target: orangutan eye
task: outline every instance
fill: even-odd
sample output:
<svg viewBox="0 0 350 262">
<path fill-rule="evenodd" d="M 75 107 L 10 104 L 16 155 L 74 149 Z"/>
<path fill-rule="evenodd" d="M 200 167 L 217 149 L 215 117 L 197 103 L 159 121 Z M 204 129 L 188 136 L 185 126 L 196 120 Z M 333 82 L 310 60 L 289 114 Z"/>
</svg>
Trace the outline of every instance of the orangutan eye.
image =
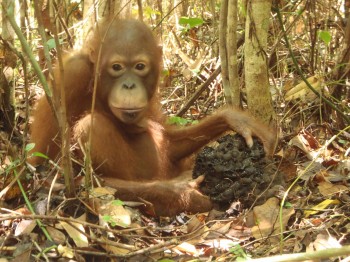
<svg viewBox="0 0 350 262">
<path fill-rule="evenodd" d="M 135 65 L 135 69 L 139 70 L 140 71 L 144 70 L 146 66 L 144 63 L 138 63 Z"/>
<path fill-rule="evenodd" d="M 123 66 L 120 64 L 116 64 L 118 63 L 112 65 L 112 69 L 115 71 L 119 71 L 123 69 Z"/>
</svg>

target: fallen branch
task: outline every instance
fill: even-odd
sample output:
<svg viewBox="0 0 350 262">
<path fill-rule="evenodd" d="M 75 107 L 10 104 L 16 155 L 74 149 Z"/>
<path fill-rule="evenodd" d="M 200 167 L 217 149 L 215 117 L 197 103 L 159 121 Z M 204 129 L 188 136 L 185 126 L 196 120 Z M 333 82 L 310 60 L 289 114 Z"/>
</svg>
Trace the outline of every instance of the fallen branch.
<svg viewBox="0 0 350 262">
<path fill-rule="evenodd" d="M 350 254 L 350 246 L 343 246 L 345 247 L 337 248 L 331 248 L 323 250 L 311 252 L 299 253 L 291 254 L 287 254 L 275 256 L 263 258 L 247 260 L 247 261 L 251 262 L 280 262 L 299 261 L 303 261 L 310 260 L 314 261 L 328 258 L 333 257 L 337 257 L 346 255 L 349 256 Z"/>
<path fill-rule="evenodd" d="M 176 115 L 178 116 L 182 116 L 190 107 L 198 98 L 201 94 L 214 80 L 220 73 L 221 71 L 221 66 L 219 66 L 211 75 L 199 88 L 189 100 L 179 111 Z"/>
</svg>

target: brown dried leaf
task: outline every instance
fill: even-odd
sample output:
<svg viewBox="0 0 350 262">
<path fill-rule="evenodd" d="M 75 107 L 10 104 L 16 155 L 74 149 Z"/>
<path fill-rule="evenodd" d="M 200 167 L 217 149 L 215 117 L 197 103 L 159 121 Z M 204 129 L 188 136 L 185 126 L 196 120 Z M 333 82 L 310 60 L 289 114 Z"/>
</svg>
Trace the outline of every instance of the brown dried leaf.
<svg viewBox="0 0 350 262">
<path fill-rule="evenodd" d="M 279 232 L 280 228 L 279 217 L 279 213 L 280 207 L 278 198 L 272 197 L 266 201 L 263 205 L 254 207 L 253 211 L 255 219 L 257 225 L 252 228 L 252 233 L 255 238 L 267 237 L 268 236 L 275 232 Z M 294 213 L 294 209 L 290 208 L 291 209 L 283 209 L 282 214 L 282 218 L 283 228 L 285 228 L 290 217 Z"/>
<path fill-rule="evenodd" d="M 49 226 L 46 227 L 46 228 L 49 234 L 52 238 L 56 244 L 64 244 L 66 240 L 66 235 L 61 231 L 56 228 Z"/>
<path fill-rule="evenodd" d="M 85 232 L 85 230 L 82 224 L 78 223 L 73 223 L 72 221 L 72 225 L 69 224 L 65 222 L 61 221 L 60 223 L 65 230 L 72 239 L 77 246 L 78 247 L 87 247 L 89 246 L 88 237 L 81 232 Z"/>
<path fill-rule="evenodd" d="M 193 245 L 187 242 L 184 242 L 172 249 L 174 250 L 178 250 L 184 253 L 190 254 L 190 255 L 194 256 L 198 256 L 200 255 L 200 251 L 196 249 L 197 248 Z"/>
<path fill-rule="evenodd" d="M 15 236 L 19 236 L 25 234 L 30 234 L 35 227 L 36 225 L 36 221 L 34 220 L 21 220 L 18 224 L 15 230 Z"/>
<path fill-rule="evenodd" d="M 316 94 L 313 93 L 308 87 L 304 81 L 303 81 L 286 92 L 285 96 L 285 100 L 288 101 L 298 99 L 300 99 L 307 102 L 317 98 Z M 322 77 L 316 76 L 312 76 L 307 79 L 307 80 L 314 89 L 320 92 L 321 90 L 323 81 L 324 81 Z"/>
<path fill-rule="evenodd" d="M 338 185 L 327 182 L 321 182 L 320 184 L 319 182 L 318 188 L 320 192 L 323 196 L 329 196 L 340 193 L 345 191 L 349 191 L 349 189 L 347 186 L 343 185 Z"/>
<path fill-rule="evenodd" d="M 136 248 L 134 246 L 121 244 L 110 240 L 108 238 L 102 237 L 102 240 L 106 243 L 101 245 L 105 250 L 114 254 L 126 254 L 132 251 L 136 250 Z"/>
</svg>

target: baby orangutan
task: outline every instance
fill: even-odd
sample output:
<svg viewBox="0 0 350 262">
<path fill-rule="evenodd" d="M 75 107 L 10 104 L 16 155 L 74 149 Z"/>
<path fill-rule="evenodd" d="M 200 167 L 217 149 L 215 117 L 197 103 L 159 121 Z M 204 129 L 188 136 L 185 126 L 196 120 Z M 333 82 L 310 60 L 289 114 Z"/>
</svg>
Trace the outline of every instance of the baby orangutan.
<svg viewBox="0 0 350 262">
<path fill-rule="evenodd" d="M 92 38 L 80 52 L 70 54 L 64 60 L 64 78 L 57 69 L 55 79 L 64 79 L 64 83 L 59 84 L 65 89 L 68 121 L 71 128 L 73 144 L 79 140 L 84 144 L 88 142 L 91 131 L 91 144 L 90 153 L 95 172 L 101 174 L 106 185 L 116 188 L 118 197 L 123 200 L 136 200 L 143 199 L 153 204 L 155 215 L 171 216 L 183 211 L 193 212 L 202 212 L 210 210 L 212 206 L 211 201 L 195 189 L 202 178 L 191 181 L 189 176 L 184 173 L 189 167 L 185 168 L 181 163 L 199 149 L 228 130 L 235 130 L 245 138 L 248 145 L 252 145 L 252 136 L 256 136 L 263 142 L 266 154 L 272 154 L 275 143 L 275 134 L 247 113 L 233 108 L 226 108 L 207 118 L 195 125 L 184 127 L 177 127 L 166 125 L 160 113 L 157 88 L 161 65 L 161 51 L 150 29 L 138 20 L 114 20 L 101 23 Z M 34 150 L 45 153 L 52 158 L 57 157 L 59 150 L 58 143 L 54 141 L 59 131 L 55 118 L 45 97 L 38 100 L 31 129 L 31 139 L 36 145 Z M 96 94 L 95 109 L 91 115 L 93 85 L 96 74 L 98 80 Z M 40 160 L 36 158 L 30 161 L 34 164 L 39 164 Z"/>
</svg>

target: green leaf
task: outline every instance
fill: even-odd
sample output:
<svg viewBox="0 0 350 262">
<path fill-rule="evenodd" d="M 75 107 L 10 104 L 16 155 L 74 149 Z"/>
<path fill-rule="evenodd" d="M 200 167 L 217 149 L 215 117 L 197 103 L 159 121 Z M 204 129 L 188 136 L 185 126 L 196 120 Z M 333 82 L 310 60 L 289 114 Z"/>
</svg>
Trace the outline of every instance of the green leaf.
<svg viewBox="0 0 350 262">
<path fill-rule="evenodd" d="M 46 43 L 49 49 L 50 50 L 56 48 L 56 43 L 54 39 L 55 38 L 50 38 L 52 39 L 49 39 Z M 60 39 L 58 40 L 60 45 L 61 44 L 63 43 L 63 39 Z"/>
<path fill-rule="evenodd" d="M 101 218 L 106 222 L 110 224 L 110 225 L 114 227 L 115 225 L 116 227 L 116 225 L 115 221 L 114 221 L 112 216 L 108 215 L 105 215 Z"/>
<path fill-rule="evenodd" d="M 113 205 L 118 206 L 123 206 L 124 204 L 124 202 L 122 200 L 118 199 L 114 200 L 112 202 Z"/>
<path fill-rule="evenodd" d="M 56 48 L 56 44 L 54 39 L 52 38 L 47 41 L 47 45 L 49 50 Z"/>
<path fill-rule="evenodd" d="M 170 70 L 166 69 L 165 68 L 162 72 L 162 75 L 165 76 L 170 76 Z"/>
<path fill-rule="evenodd" d="M 199 18 L 193 18 L 185 17 L 181 17 L 179 20 L 179 24 L 186 27 L 189 27 L 189 29 L 194 28 L 194 27 L 202 25 L 204 23 L 203 19 Z"/>
<path fill-rule="evenodd" d="M 172 116 L 168 118 L 167 123 L 170 124 L 174 124 L 183 126 L 188 124 L 189 122 L 188 120 L 177 116 Z"/>
<path fill-rule="evenodd" d="M 289 202 L 285 202 L 284 205 L 285 208 L 291 208 L 294 206 Z"/>
<path fill-rule="evenodd" d="M 31 156 L 33 156 L 40 157 L 45 159 L 49 159 L 49 157 L 42 153 L 38 152 L 34 152 Z"/>
<path fill-rule="evenodd" d="M 331 42 L 332 38 L 332 37 L 329 31 L 319 31 L 318 34 L 318 38 L 321 40 L 327 45 Z"/>
<path fill-rule="evenodd" d="M 110 222 L 112 219 L 113 218 L 109 215 L 106 215 L 102 216 L 102 219 L 106 222 Z"/>
<path fill-rule="evenodd" d="M 26 145 L 25 150 L 27 152 L 28 152 L 34 148 L 35 147 L 35 143 L 30 143 Z"/>
<path fill-rule="evenodd" d="M 237 257 L 236 260 L 237 261 L 245 261 L 250 258 L 250 255 L 246 254 L 243 248 L 238 244 L 231 246 L 229 250 L 229 251 Z"/>
<path fill-rule="evenodd" d="M 176 125 L 184 126 L 189 124 L 194 125 L 199 123 L 199 121 L 197 120 L 189 120 L 181 117 L 175 116 L 170 116 L 167 120 L 167 124 L 171 125 L 175 124 Z"/>
<path fill-rule="evenodd" d="M 348 143 L 349 141 L 348 140 L 340 139 L 338 141 L 339 143 L 344 145 Z"/>
<path fill-rule="evenodd" d="M 237 256 L 241 256 L 245 253 L 244 252 L 242 248 L 239 244 L 232 246 L 229 250 L 229 251 Z"/>
<path fill-rule="evenodd" d="M 149 17 L 147 18 L 152 18 L 152 17 L 157 15 L 161 15 L 161 13 L 159 11 L 155 10 L 148 6 L 144 8 L 144 12 L 145 16 Z"/>
</svg>

